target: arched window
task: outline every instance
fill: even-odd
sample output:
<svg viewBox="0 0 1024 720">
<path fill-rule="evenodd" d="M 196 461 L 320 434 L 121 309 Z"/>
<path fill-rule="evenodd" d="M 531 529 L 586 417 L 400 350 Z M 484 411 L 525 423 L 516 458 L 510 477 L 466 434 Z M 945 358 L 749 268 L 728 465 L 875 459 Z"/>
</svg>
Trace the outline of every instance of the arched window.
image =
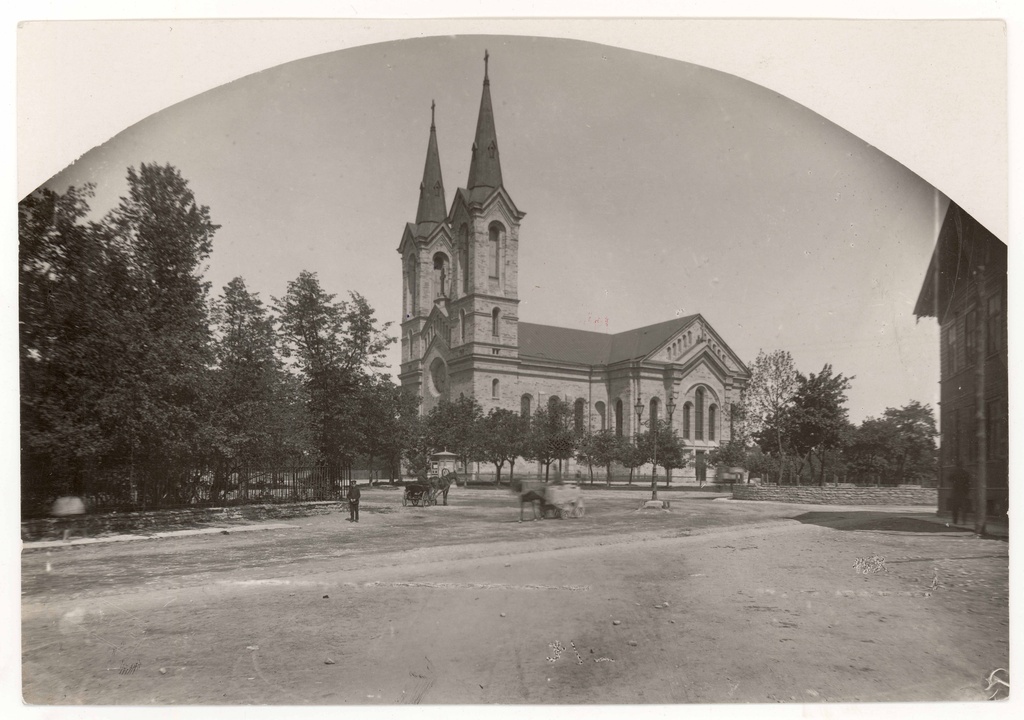
<svg viewBox="0 0 1024 720">
<path fill-rule="evenodd" d="M 465 343 L 466 337 L 466 314 L 463 309 L 460 313 L 460 341 Z"/>
<path fill-rule="evenodd" d="M 433 278 L 434 288 L 434 297 L 448 297 L 448 287 L 450 283 L 450 268 L 448 256 L 443 253 L 437 252 L 433 257 L 433 264 L 434 274 Z"/>
<path fill-rule="evenodd" d="M 708 440 L 714 441 L 716 438 L 717 406 L 714 404 L 710 404 L 708 412 Z"/>
<path fill-rule="evenodd" d="M 689 440 L 691 437 L 691 425 L 692 403 L 686 402 L 683 408 L 683 438 Z"/>
<path fill-rule="evenodd" d="M 622 437 L 623 433 L 623 404 L 621 399 L 617 399 L 615 407 L 615 433 L 617 437 Z"/>
<path fill-rule="evenodd" d="M 695 395 L 695 440 L 704 440 L 704 388 L 697 388 Z"/>
<path fill-rule="evenodd" d="M 414 315 L 417 311 L 417 265 L 415 256 L 410 255 L 408 260 L 407 281 L 407 311 L 410 316 Z"/>
<path fill-rule="evenodd" d="M 492 311 L 492 336 L 498 337 L 499 333 L 499 320 L 500 312 L 498 308 L 494 308 Z"/>
<path fill-rule="evenodd" d="M 649 408 L 650 416 L 651 427 L 653 430 L 656 426 L 659 419 L 658 411 L 659 409 L 659 403 L 657 398 L 652 398 L 650 402 L 650 410 Z"/>
<path fill-rule="evenodd" d="M 553 412 L 557 406 L 559 402 L 559 397 L 555 394 L 551 394 L 547 402 L 548 411 Z"/>
<path fill-rule="evenodd" d="M 493 379 L 491 386 L 492 394 L 492 398 L 499 399 L 499 384 L 500 384 L 498 379 Z"/>
<path fill-rule="evenodd" d="M 575 401 L 574 408 L 574 428 L 577 433 L 583 432 L 584 428 L 584 418 L 585 402 L 581 397 Z"/>
<path fill-rule="evenodd" d="M 501 257 L 501 247 L 504 234 L 504 227 L 499 223 L 493 223 L 489 229 L 489 268 L 490 278 L 500 279 Z"/>
<path fill-rule="evenodd" d="M 524 394 L 521 398 L 521 408 L 520 413 L 521 417 L 525 418 L 529 418 L 531 414 L 531 410 L 532 398 L 530 394 Z"/>
<path fill-rule="evenodd" d="M 606 430 L 606 408 L 605 403 L 599 401 L 595 405 L 595 410 L 598 415 L 600 424 L 600 430 Z"/>
<path fill-rule="evenodd" d="M 463 294 L 468 294 L 469 290 L 469 279 L 470 275 L 469 258 L 469 251 L 468 228 L 464 223 L 460 228 L 459 235 L 459 270 L 461 277 Z"/>
</svg>

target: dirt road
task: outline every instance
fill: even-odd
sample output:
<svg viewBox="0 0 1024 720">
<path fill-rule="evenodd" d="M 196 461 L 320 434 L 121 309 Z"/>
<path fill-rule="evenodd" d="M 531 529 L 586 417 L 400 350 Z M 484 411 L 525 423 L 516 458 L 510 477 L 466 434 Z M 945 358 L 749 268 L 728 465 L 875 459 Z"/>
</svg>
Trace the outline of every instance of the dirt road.
<svg viewBox="0 0 1024 720">
<path fill-rule="evenodd" d="M 289 521 L 284 529 L 81 546 L 23 552 L 23 663 L 25 699 L 31 703 L 148 704 L 663 703 L 983 700 L 989 672 L 1008 665 L 1008 545 L 927 521 L 922 509 L 874 510 L 673 498 L 671 512 L 636 510 L 645 493 L 587 492 L 585 518 L 518 523 L 518 507 L 505 493 L 460 490 L 452 492 L 448 507 L 402 508 L 398 491 L 368 490 L 358 526 L 339 514 Z"/>
</svg>

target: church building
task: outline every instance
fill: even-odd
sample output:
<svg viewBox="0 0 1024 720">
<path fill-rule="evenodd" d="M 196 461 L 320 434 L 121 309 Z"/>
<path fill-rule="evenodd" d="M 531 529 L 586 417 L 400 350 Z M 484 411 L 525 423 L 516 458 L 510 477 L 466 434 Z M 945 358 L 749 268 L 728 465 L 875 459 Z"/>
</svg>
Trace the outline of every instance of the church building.
<svg viewBox="0 0 1024 720">
<path fill-rule="evenodd" d="M 403 268 L 403 300 L 401 385 L 421 398 L 424 415 L 445 398 L 474 396 L 486 412 L 501 407 L 527 415 L 557 397 L 572 406 L 577 430 L 611 430 L 630 438 L 652 419 L 668 419 L 668 403 L 675 408 L 670 420 L 691 456 L 686 469 L 674 472 L 674 482 L 699 482 L 712 474 L 703 464 L 707 452 L 731 439 L 731 405 L 738 401 L 751 376 L 748 369 L 700 313 L 614 334 L 519 322 L 518 251 L 524 212 L 517 207 L 502 179 L 500 155 L 485 54 L 483 88 L 466 187 L 456 189 L 450 208 L 446 203 L 433 113 L 415 223 L 406 224 L 398 249 Z M 645 409 L 639 420 L 633 407 L 640 401 Z"/>
</svg>

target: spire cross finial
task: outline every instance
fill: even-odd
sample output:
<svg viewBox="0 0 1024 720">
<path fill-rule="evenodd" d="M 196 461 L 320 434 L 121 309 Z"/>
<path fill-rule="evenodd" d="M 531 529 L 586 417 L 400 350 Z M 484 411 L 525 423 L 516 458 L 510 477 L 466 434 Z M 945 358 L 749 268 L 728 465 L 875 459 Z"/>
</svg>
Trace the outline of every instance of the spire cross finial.
<svg viewBox="0 0 1024 720">
<path fill-rule="evenodd" d="M 435 103 L 433 99 L 432 98 L 431 109 L 431 128 L 433 129 L 435 125 Z"/>
</svg>

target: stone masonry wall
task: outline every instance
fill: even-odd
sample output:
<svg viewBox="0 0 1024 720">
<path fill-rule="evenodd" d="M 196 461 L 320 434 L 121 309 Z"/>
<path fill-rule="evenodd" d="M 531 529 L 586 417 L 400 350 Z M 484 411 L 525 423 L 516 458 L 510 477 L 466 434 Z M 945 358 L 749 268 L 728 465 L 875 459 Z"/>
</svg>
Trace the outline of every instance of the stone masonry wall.
<svg viewBox="0 0 1024 720">
<path fill-rule="evenodd" d="M 937 489 L 908 486 L 884 487 L 860 487 L 854 488 L 810 486 L 776 486 L 736 485 L 733 489 L 733 499 L 754 500 L 814 504 L 858 505 L 920 505 L 937 507 Z"/>
<path fill-rule="evenodd" d="M 166 531 L 193 527 L 227 521 L 276 519 L 328 514 L 342 509 L 347 510 L 347 501 L 323 501 L 319 502 L 253 505 L 231 507 L 166 510 L 143 512 L 88 514 L 73 520 L 78 528 L 83 528 L 88 535 Z M 57 539 L 61 538 L 64 519 L 48 517 L 25 520 L 21 525 L 22 540 Z M 76 538 L 82 535 L 80 530 L 75 533 Z"/>
</svg>

